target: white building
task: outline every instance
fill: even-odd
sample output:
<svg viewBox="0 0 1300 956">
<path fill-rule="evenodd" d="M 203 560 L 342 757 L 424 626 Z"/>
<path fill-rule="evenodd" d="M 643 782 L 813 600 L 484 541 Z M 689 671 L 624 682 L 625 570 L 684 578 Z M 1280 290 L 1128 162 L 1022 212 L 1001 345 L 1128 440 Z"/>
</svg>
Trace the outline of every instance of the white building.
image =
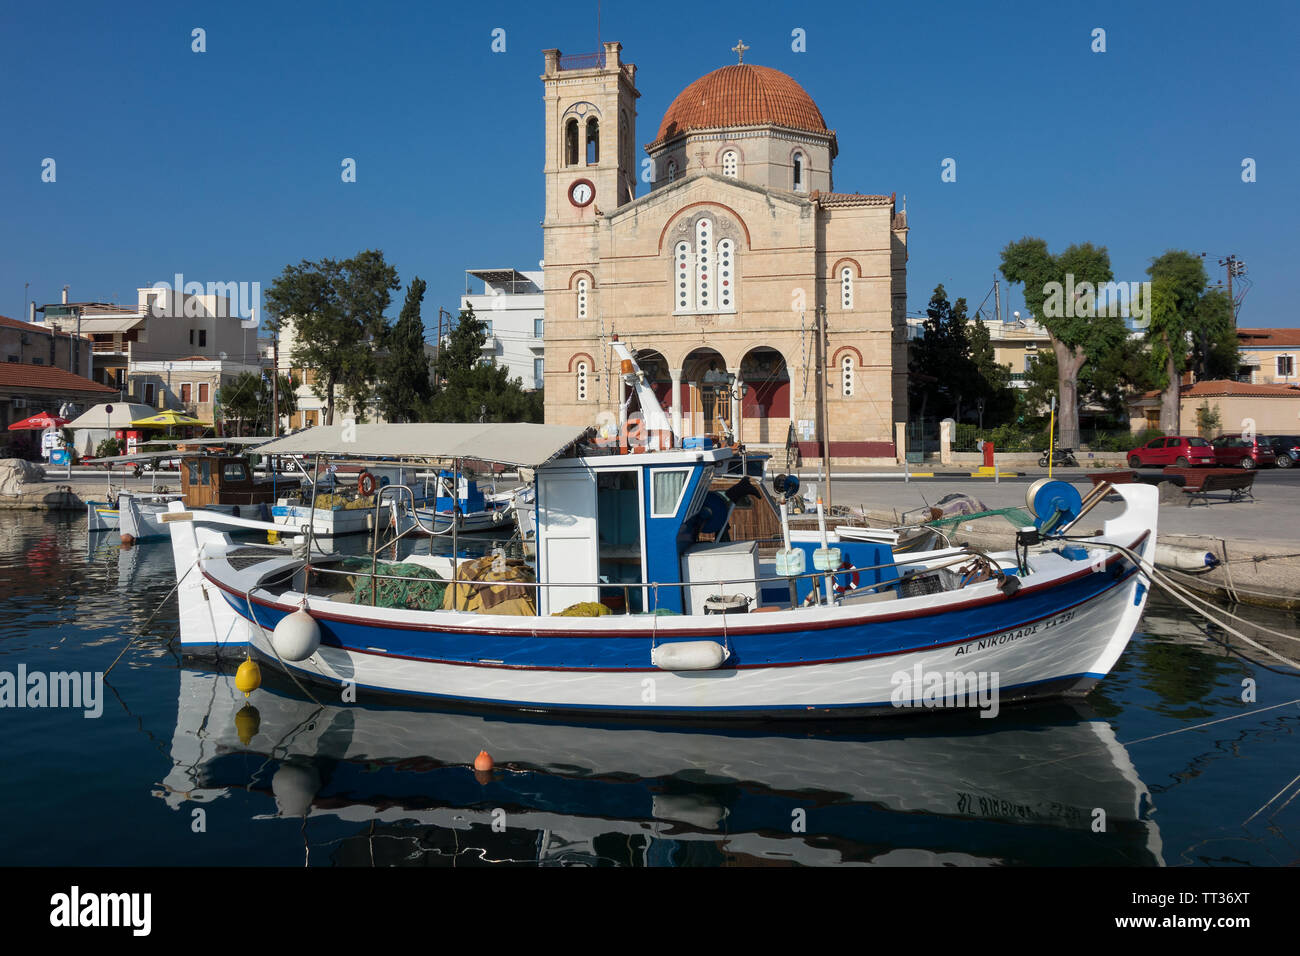
<svg viewBox="0 0 1300 956">
<path fill-rule="evenodd" d="M 472 308 L 475 316 L 486 324 L 488 337 L 483 347 L 483 358 L 508 368 L 510 377 L 522 379 L 524 390 L 535 390 L 543 387 L 543 331 L 544 301 L 543 272 L 521 272 L 511 268 L 499 269 L 466 270 L 466 294 L 461 297 L 461 310 Z M 483 282 L 483 294 L 470 293 L 471 277 Z"/>
</svg>

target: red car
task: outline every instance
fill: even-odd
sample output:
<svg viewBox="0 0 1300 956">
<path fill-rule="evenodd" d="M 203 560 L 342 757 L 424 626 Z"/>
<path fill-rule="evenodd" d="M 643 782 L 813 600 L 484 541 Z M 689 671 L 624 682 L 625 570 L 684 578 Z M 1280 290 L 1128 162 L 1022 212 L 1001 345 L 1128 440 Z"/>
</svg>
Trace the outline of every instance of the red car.
<svg viewBox="0 0 1300 956">
<path fill-rule="evenodd" d="M 1175 436 L 1153 439 L 1144 445 L 1130 450 L 1128 461 L 1131 468 L 1174 466 L 1182 467 L 1195 466 L 1212 466 L 1216 464 L 1215 452 L 1208 441 L 1199 437 Z"/>
<path fill-rule="evenodd" d="M 1271 466 L 1277 463 L 1277 455 L 1269 439 L 1256 437 L 1247 440 L 1239 436 L 1220 436 L 1211 443 L 1215 454 L 1216 464 L 1220 466 L 1235 467 L 1251 470 L 1261 466 Z"/>
</svg>

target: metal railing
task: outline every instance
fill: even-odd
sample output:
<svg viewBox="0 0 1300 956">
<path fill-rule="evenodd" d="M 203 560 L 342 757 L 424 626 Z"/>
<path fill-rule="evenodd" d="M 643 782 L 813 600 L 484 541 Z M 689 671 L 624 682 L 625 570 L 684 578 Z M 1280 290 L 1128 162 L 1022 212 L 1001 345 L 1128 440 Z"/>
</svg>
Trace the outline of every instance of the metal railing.
<svg viewBox="0 0 1300 956">
<path fill-rule="evenodd" d="M 806 578 L 812 583 L 813 607 L 835 603 L 833 581 L 837 577 L 861 572 L 901 568 L 911 565 L 924 565 L 917 571 L 937 571 L 987 556 L 981 552 L 962 547 L 915 556 L 877 565 L 807 572 L 797 575 L 773 575 L 750 578 L 662 582 L 548 582 L 513 580 L 471 580 L 455 578 L 449 581 L 410 576 L 378 573 L 377 551 L 371 555 L 372 571 L 338 569 L 306 562 L 305 571 L 351 577 L 372 578 L 371 605 L 376 604 L 379 581 L 387 580 L 426 584 L 442 583 L 453 589 L 453 606 L 461 588 L 507 587 L 563 589 L 590 588 L 607 591 L 623 590 L 625 615 L 631 615 L 630 593 L 634 590 L 654 593 L 654 607 L 645 613 L 653 613 L 659 609 L 659 591 L 668 589 L 681 588 L 719 587 L 754 584 L 760 592 L 762 584 L 784 582 L 790 586 L 791 609 L 797 609 L 797 582 Z M 854 592 L 874 592 L 897 585 L 903 579 L 902 575 L 896 578 L 860 585 Z M 446 555 L 454 569 L 462 559 Z M 1003 570 L 1000 562 L 992 558 L 991 563 L 999 571 Z M 304 579 L 304 590 L 309 586 L 309 579 Z M 390 547 L 397 539 L 382 546 Z M 1014 562 L 1008 562 L 1008 567 L 1015 567 Z"/>
</svg>

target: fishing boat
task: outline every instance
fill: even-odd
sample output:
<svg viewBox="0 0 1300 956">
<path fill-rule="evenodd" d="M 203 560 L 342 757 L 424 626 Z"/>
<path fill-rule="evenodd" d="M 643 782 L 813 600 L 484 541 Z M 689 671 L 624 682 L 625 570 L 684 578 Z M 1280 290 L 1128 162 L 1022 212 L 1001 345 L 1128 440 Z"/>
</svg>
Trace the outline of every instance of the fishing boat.
<svg viewBox="0 0 1300 956">
<path fill-rule="evenodd" d="M 462 533 L 508 530 L 515 521 L 512 496 L 505 494 L 490 496 L 481 490 L 476 479 L 444 469 L 433 473 L 420 473 L 417 477 L 434 480 L 433 487 L 424 489 L 424 500 L 417 498 L 414 509 L 402 509 L 397 512 L 397 526 L 404 531 L 418 535 L 440 535 L 448 533 L 454 521 Z"/>
<path fill-rule="evenodd" d="M 1001 703 L 1086 693 L 1109 672 L 1132 636 L 1148 594 L 1142 566 L 1154 550 L 1158 495 L 1145 485 L 1115 486 L 1126 507 L 1098 532 L 1080 533 L 1075 526 L 1111 489 L 1084 498 L 1064 481 L 1035 486 L 1035 522 L 1012 551 L 988 554 L 957 547 L 900 556 L 880 542 L 791 541 L 770 562 L 760 561 L 756 542 L 728 540 L 729 502 L 708 487 L 714 473 L 733 453 L 725 447 L 635 451 L 600 445 L 587 430 L 563 425 L 399 425 L 319 426 L 263 446 L 264 454 L 398 456 L 457 461 L 468 458 L 534 469 L 538 552 L 535 575 L 519 561 L 462 558 L 451 555 L 412 556 L 399 565 L 320 550 L 311 539 L 295 552 L 237 544 L 222 524 L 260 525 L 171 504 L 168 516 L 178 583 L 183 652 L 250 655 L 300 678 L 387 695 L 408 695 L 460 706 L 664 718 L 739 719 L 897 714 L 932 708 L 969 707 L 993 714 Z"/>
<path fill-rule="evenodd" d="M 181 492 L 175 493 L 154 492 L 146 494 L 123 491 L 118 493 L 119 531 L 124 541 L 134 542 L 167 537 L 168 531 L 162 520 L 171 500 L 180 500 L 188 507 L 240 517 L 267 518 L 271 507 L 278 495 L 299 488 L 297 479 L 274 475 L 256 476 L 246 456 L 206 450 L 200 445 L 183 445 L 174 455 L 180 459 Z"/>
</svg>

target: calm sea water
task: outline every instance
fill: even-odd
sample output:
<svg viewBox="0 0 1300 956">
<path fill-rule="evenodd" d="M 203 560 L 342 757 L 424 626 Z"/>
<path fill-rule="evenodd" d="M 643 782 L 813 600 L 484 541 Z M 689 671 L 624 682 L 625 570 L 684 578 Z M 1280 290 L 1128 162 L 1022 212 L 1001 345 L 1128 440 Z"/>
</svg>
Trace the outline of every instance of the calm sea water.
<svg viewBox="0 0 1300 956">
<path fill-rule="evenodd" d="M 71 709 L 0 709 L 0 864 L 318 865 L 584 865 L 663 866 L 885 864 L 1198 866 L 1295 864 L 1300 810 L 1294 779 L 1300 759 L 1300 681 L 1210 642 L 1195 620 L 1174 605 L 1153 605 L 1115 670 L 1083 704 L 1004 709 L 997 719 L 942 717 L 752 730 L 591 725 L 336 704 L 317 688 L 323 706 L 271 675 L 246 705 L 229 669 L 180 661 L 165 644 L 175 629 L 175 603 L 168 602 L 108 677 L 98 719 Z M 87 537 L 84 516 L 0 511 L 0 672 L 104 671 L 156 610 L 174 581 L 166 542 L 120 551 L 114 534 Z M 1247 612 L 1267 624 L 1300 636 L 1295 615 Z M 485 748 L 498 762 L 494 774 L 475 776 L 471 761 Z M 1253 682 L 1254 701 L 1243 701 L 1243 682 Z"/>
</svg>

